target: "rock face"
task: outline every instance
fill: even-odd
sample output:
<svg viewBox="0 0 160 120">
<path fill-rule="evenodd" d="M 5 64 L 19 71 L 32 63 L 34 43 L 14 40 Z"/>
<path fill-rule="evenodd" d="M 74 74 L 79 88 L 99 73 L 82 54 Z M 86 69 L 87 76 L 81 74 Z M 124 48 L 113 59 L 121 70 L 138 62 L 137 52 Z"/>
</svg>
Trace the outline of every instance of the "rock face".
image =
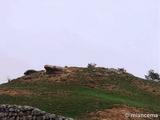
<svg viewBox="0 0 160 120">
<path fill-rule="evenodd" d="M 106 69 L 105 70 L 105 74 L 106 76 L 110 76 L 120 74 L 124 73 L 116 69 L 112 68 L 108 68 Z"/>
<path fill-rule="evenodd" d="M 119 74 L 123 73 L 122 72 L 118 70 L 113 68 L 109 68 L 107 72 L 111 75 Z"/>
<path fill-rule="evenodd" d="M 58 116 L 54 114 L 47 113 L 44 111 L 42 111 L 36 108 L 29 106 L 24 106 L 14 105 L 2 104 L 4 105 L 0 105 L 0 120 L 74 120 L 71 118 L 67 118 L 62 116 Z"/>
<path fill-rule="evenodd" d="M 45 65 L 44 67 L 46 71 L 47 74 L 53 74 L 58 73 L 62 71 L 62 67 L 49 65 Z"/>
<path fill-rule="evenodd" d="M 34 73 L 38 73 L 36 72 L 38 71 L 32 69 L 28 70 L 25 72 L 24 71 L 24 75 L 29 75 Z"/>
</svg>

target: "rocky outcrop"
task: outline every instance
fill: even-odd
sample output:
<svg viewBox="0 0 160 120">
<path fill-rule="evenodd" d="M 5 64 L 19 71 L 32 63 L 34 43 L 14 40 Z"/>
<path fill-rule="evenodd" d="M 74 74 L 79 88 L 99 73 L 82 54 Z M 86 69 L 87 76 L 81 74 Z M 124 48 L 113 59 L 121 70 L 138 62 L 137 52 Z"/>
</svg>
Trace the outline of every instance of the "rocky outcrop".
<svg viewBox="0 0 160 120">
<path fill-rule="evenodd" d="M 71 118 L 67 118 L 62 116 L 58 116 L 54 114 L 47 113 L 44 111 L 42 111 L 36 108 L 30 106 L 26 106 L 14 105 L 2 104 L 4 105 L 0 105 L 0 120 L 74 120 Z"/>
<path fill-rule="evenodd" d="M 112 68 L 105 68 L 105 76 L 109 76 L 116 75 L 123 74 L 123 72 L 119 70 Z"/>
<path fill-rule="evenodd" d="M 108 74 L 113 75 L 117 74 L 121 74 L 122 72 L 118 70 L 113 68 L 110 68 L 107 70 Z"/>
<path fill-rule="evenodd" d="M 49 65 L 45 65 L 44 67 L 46 71 L 47 74 L 53 74 L 58 73 L 62 71 L 62 67 Z"/>
<path fill-rule="evenodd" d="M 28 70 L 25 72 L 24 71 L 24 75 L 30 75 L 34 73 L 38 73 L 36 72 L 38 71 L 32 69 Z"/>
</svg>

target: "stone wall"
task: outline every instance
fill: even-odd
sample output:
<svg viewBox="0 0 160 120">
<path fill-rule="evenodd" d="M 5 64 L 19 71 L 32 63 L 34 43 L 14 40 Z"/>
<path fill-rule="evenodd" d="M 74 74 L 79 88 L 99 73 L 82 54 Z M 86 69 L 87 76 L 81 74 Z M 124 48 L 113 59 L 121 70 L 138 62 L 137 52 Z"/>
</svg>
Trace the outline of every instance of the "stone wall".
<svg viewBox="0 0 160 120">
<path fill-rule="evenodd" d="M 42 111 L 36 108 L 30 106 L 26 106 L 14 105 L 2 104 L 4 105 L 0 105 L 0 120 L 74 120 L 71 118 L 67 118 L 62 116 L 58 116 L 54 114 L 47 113 L 44 111 Z"/>
</svg>

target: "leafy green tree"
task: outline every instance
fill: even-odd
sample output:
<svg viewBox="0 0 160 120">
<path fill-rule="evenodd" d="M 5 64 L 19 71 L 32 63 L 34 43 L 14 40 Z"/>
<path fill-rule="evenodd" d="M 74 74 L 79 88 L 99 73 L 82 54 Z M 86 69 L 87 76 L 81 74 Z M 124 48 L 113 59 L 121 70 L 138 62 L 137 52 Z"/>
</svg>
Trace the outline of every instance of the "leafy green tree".
<svg viewBox="0 0 160 120">
<path fill-rule="evenodd" d="M 119 71 L 123 72 L 127 72 L 125 68 L 118 68 Z"/>
<path fill-rule="evenodd" d="M 95 68 L 97 64 L 93 63 L 88 63 L 88 66 L 86 67 L 91 68 Z"/>
<path fill-rule="evenodd" d="M 160 75 L 159 74 L 154 72 L 155 71 L 151 69 L 148 71 L 148 75 L 145 75 L 145 78 L 148 80 L 156 80 L 160 81 Z"/>
</svg>

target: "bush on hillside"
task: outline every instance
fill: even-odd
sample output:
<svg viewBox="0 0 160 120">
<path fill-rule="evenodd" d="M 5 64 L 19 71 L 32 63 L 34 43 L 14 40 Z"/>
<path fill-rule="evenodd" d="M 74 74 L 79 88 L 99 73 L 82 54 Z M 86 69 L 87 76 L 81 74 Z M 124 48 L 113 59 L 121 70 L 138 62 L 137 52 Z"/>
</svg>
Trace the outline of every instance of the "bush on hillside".
<svg viewBox="0 0 160 120">
<path fill-rule="evenodd" d="M 156 80 L 160 81 L 160 75 L 159 74 L 154 72 L 155 71 L 151 69 L 151 70 L 148 71 L 148 75 L 145 75 L 145 78 L 148 80 Z"/>
<path fill-rule="evenodd" d="M 124 72 L 128 72 L 123 68 L 118 68 L 119 71 Z"/>
<path fill-rule="evenodd" d="M 95 68 L 97 64 L 93 63 L 88 63 L 87 69 L 88 68 Z"/>
</svg>

